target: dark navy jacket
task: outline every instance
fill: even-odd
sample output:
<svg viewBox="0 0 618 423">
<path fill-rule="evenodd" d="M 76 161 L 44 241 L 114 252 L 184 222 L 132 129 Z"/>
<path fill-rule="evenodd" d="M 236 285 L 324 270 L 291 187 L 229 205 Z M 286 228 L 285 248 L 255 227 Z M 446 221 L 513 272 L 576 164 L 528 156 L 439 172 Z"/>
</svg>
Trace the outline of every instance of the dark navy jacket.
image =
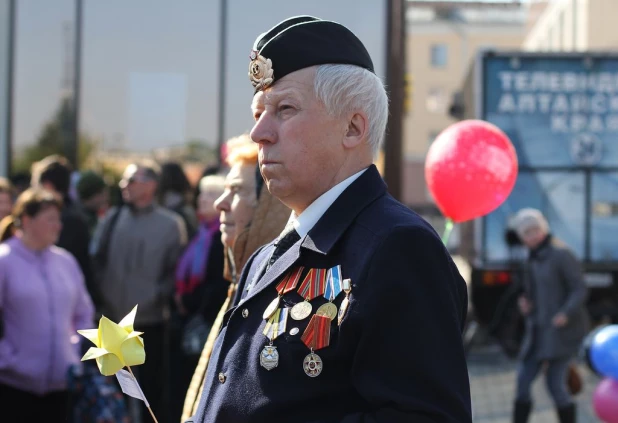
<svg viewBox="0 0 618 423">
<path fill-rule="evenodd" d="M 468 374 L 461 334 L 467 310 L 467 292 L 465 283 L 440 239 L 428 223 L 390 196 L 376 168 L 372 166 L 345 190 L 306 236 L 293 246 L 268 269 L 242 301 L 238 294 L 235 306 L 229 310 L 211 356 L 198 412 L 190 421 L 197 423 L 291 422 L 295 423 L 444 422 L 468 423 L 472 421 Z M 323 372 L 315 378 L 308 377 L 303 370 L 303 360 L 310 351 L 300 339 L 311 317 L 302 321 L 288 320 L 287 331 L 273 342 L 279 353 L 279 366 L 269 371 L 260 366 L 259 355 L 268 341 L 262 333 L 266 322 L 261 315 L 277 294 L 275 286 L 294 265 L 325 269 L 341 264 L 343 278 L 351 278 L 353 286 L 348 311 L 339 327 L 336 319 L 331 323 L 330 346 L 316 351 L 323 361 Z M 271 243 L 257 251 L 247 264 L 241 276 L 239 288 L 240 293 L 275 247 Z M 284 305 L 291 306 L 303 299 L 295 290 L 283 297 Z M 313 313 L 326 300 L 321 297 L 312 301 Z M 334 301 L 338 308 L 345 296 L 342 292 Z M 300 329 L 295 336 L 289 332 L 295 327 Z"/>
</svg>

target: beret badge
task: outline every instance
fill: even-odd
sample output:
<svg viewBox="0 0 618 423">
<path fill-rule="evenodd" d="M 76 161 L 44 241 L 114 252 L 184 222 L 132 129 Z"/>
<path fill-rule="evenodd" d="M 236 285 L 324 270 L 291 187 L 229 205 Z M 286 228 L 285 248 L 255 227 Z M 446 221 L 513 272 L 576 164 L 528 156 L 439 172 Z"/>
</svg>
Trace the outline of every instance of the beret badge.
<svg viewBox="0 0 618 423">
<path fill-rule="evenodd" d="M 272 84 L 274 79 L 273 77 L 274 73 L 271 60 L 259 55 L 256 51 L 252 51 L 250 55 L 249 76 L 251 82 L 257 91 L 265 89 Z"/>
</svg>

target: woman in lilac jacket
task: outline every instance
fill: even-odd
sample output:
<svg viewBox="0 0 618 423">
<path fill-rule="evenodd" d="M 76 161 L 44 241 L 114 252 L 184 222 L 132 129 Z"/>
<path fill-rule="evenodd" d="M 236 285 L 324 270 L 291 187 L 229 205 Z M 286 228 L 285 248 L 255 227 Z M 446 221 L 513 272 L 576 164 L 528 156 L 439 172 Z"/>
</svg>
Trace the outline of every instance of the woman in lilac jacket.
<svg viewBox="0 0 618 423">
<path fill-rule="evenodd" d="M 43 189 L 27 189 L 18 199 L 11 215 L 5 218 L 0 225 L 2 243 L 0 247 L 0 411 L 3 421 L 46 422 L 65 422 L 67 417 L 67 371 L 72 364 L 79 362 L 79 346 L 75 330 L 93 327 L 93 306 L 85 288 L 84 279 L 76 260 L 67 251 L 54 246 L 61 229 L 60 215 L 62 204 L 54 195 Z"/>
</svg>

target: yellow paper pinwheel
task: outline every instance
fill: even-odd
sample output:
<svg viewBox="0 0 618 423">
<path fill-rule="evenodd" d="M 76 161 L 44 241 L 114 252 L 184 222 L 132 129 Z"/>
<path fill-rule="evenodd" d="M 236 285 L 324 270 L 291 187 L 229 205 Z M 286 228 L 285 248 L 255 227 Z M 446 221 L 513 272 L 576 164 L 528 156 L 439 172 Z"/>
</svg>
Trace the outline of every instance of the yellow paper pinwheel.
<svg viewBox="0 0 618 423">
<path fill-rule="evenodd" d="M 142 365 L 145 361 L 145 353 L 143 339 L 139 336 L 143 333 L 134 331 L 133 326 L 137 309 L 137 304 L 130 313 L 126 316 L 117 324 L 113 322 L 103 315 L 100 320 L 98 329 L 79 330 L 77 332 L 92 342 L 96 347 L 92 347 L 87 351 L 82 360 L 96 359 L 97 365 L 102 375 L 109 376 L 113 375 L 125 366 Z"/>
</svg>

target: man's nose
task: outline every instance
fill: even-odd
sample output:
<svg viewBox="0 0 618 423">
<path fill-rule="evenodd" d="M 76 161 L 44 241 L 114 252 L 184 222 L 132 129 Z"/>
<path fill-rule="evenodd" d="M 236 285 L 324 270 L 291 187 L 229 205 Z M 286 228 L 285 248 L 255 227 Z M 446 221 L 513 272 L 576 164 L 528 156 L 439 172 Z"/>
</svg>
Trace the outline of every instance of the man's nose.
<svg viewBox="0 0 618 423">
<path fill-rule="evenodd" d="M 264 112 L 260 117 L 255 123 L 250 133 L 250 136 L 253 141 L 259 144 L 268 143 L 272 143 L 276 142 L 276 134 L 275 123 L 271 116 L 268 112 Z"/>
<path fill-rule="evenodd" d="M 228 202 L 229 193 L 223 193 L 220 197 L 215 200 L 214 205 L 215 209 L 220 212 L 223 211 L 228 211 L 229 209 L 229 200 Z"/>
</svg>

